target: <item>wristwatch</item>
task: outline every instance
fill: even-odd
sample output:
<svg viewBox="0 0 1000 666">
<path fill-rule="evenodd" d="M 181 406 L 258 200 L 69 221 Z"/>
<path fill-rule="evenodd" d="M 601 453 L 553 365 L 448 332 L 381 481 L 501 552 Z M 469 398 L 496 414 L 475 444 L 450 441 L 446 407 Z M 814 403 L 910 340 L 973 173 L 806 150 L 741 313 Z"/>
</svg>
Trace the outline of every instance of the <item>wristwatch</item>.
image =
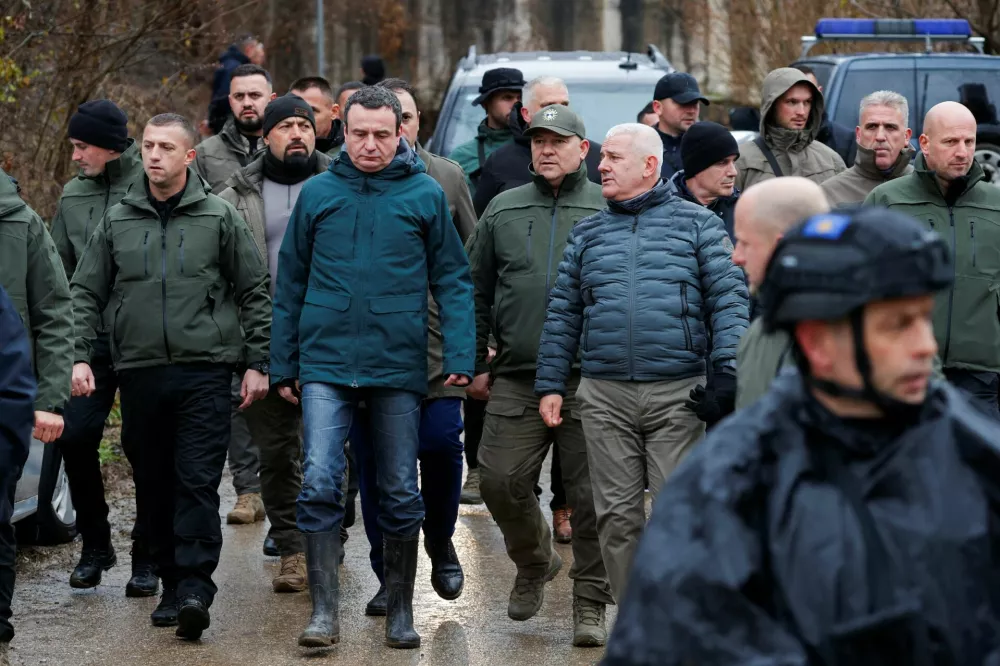
<svg viewBox="0 0 1000 666">
<path fill-rule="evenodd" d="M 248 364 L 248 368 L 258 372 L 262 374 L 269 375 L 270 367 L 269 362 L 263 361 L 259 361 Z"/>
</svg>

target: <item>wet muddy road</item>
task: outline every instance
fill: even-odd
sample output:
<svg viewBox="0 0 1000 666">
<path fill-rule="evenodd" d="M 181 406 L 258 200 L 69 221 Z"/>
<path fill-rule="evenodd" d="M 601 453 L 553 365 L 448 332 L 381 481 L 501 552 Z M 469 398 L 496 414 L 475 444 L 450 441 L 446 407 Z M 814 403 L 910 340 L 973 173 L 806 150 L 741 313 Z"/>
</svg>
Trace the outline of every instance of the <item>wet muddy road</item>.
<svg viewBox="0 0 1000 666">
<path fill-rule="evenodd" d="M 224 546 L 215 579 L 220 590 L 212 610 L 212 625 L 197 644 L 177 640 L 172 629 L 151 628 L 148 619 L 157 599 L 126 599 L 124 589 L 129 576 L 128 535 L 132 517 L 130 497 L 116 497 L 112 511 L 119 561 L 96 590 L 72 591 L 67 582 L 80 542 L 59 548 L 28 549 L 19 571 L 14 606 L 16 634 L 12 654 L 14 664 L 60 666 L 92 665 L 113 666 L 239 665 L 334 664 L 393 666 L 406 664 L 500 666 L 580 666 L 598 663 L 603 650 L 572 648 L 571 580 L 566 576 L 572 557 L 570 545 L 556 545 L 566 564 L 547 590 L 541 613 L 527 622 L 514 622 L 506 617 L 507 600 L 516 570 L 505 555 L 502 536 L 484 506 L 462 506 L 454 542 L 467 575 L 463 596 L 451 603 L 436 596 L 429 582 L 430 566 L 421 547 L 414 606 L 416 627 L 423 640 L 419 650 L 399 651 L 383 647 L 384 619 L 364 616 L 364 605 L 379 587 L 367 560 L 368 547 L 360 521 L 352 528 L 341 573 L 341 644 L 329 650 L 312 652 L 298 648 L 295 642 L 311 611 L 308 593 L 274 595 L 269 584 L 277 570 L 278 558 L 265 558 L 260 551 L 267 523 L 235 527 L 223 524 Z M 223 481 L 222 515 L 232 506 L 234 497 L 228 474 Z M 547 517 L 549 492 L 541 498 Z"/>
</svg>

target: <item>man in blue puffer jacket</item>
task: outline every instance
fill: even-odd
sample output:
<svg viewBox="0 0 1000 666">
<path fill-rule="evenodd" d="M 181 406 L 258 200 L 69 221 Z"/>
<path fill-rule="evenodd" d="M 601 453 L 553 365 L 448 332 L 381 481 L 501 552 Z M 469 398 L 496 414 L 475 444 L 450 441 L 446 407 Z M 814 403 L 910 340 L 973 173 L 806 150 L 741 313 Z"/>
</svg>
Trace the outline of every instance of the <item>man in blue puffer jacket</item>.
<svg viewBox="0 0 1000 666">
<path fill-rule="evenodd" d="M 541 397 L 540 412 L 551 428 L 557 426 L 567 378 L 580 350 L 582 379 L 577 393 L 587 445 L 601 548 L 613 594 L 620 604 L 632 558 L 644 525 L 644 474 L 654 496 L 688 449 L 704 434 L 705 426 L 695 412 L 730 411 L 735 395 L 735 359 L 738 342 L 748 325 L 748 293 L 741 270 L 731 262 L 733 246 L 720 219 L 710 211 L 673 195 L 669 184 L 659 179 L 662 145 L 654 129 L 637 123 L 612 127 L 601 151 L 602 192 L 609 208 L 578 222 L 571 231 L 550 299 L 538 355 L 535 391 Z M 688 403 L 691 390 L 705 382 L 706 358 L 709 354 L 715 376 L 695 406 Z"/>
<path fill-rule="evenodd" d="M 387 599 L 386 645 L 399 648 L 418 648 L 421 639 L 413 629 L 412 604 L 418 541 L 424 510 L 416 476 L 421 404 L 428 387 L 428 287 L 440 310 L 445 386 L 467 386 L 474 372 L 475 325 L 472 287 L 467 256 L 451 218 L 445 194 L 401 135 L 402 106 L 393 91 L 384 88 L 366 87 L 352 95 L 345 109 L 345 148 L 327 170 L 305 182 L 289 220 L 279 252 L 274 305 L 270 376 L 283 398 L 295 404 L 302 400 L 304 432 L 303 484 L 297 505 L 297 523 L 305 538 L 308 579 L 314 614 L 298 643 L 306 647 L 328 646 L 339 641 L 339 528 L 343 518 L 344 445 L 362 399 L 367 404 L 377 466 Z"/>
</svg>

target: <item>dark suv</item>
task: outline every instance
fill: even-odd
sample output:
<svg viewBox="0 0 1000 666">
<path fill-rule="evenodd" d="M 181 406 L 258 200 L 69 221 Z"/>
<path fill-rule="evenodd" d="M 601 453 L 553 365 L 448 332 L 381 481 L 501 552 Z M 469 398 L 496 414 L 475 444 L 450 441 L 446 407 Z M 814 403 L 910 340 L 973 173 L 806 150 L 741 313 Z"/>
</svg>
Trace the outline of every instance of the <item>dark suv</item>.
<svg viewBox="0 0 1000 666">
<path fill-rule="evenodd" d="M 944 40 L 965 43 L 981 52 L 982 39 L 972 37 L 967 21 L 961 20 L 881 20 L 823 19 L 816 25 L 816 36 L 803 37 L 803 54 L 796 63 L 810 66 L 823 89 L 830 119 L 852 129 L 858 124 L 860 99 L 874 91 L 890 89 L 908 98 L 914 147 L 921 132 L 924 115 L 933 106 L 943 101 L 959 101 L 972 111 L 978 122 L 976 159 L 981 163 L 990 182 L 1000 185 L 1000 127 L 996 103 L 1000 98 L 1000 58 L 976 53 L 872 53 L 853 55 L 830 55 L 808 56 L 811 45 L 827 41 L 867 40 L 884 41 L 921 41 L 930 49 L 933 42 Z"/>
<path fill-rule="evenodd" d="M 656 82 L 665 74 L 675 70 L 655 46 L 650 45 L 646 54 L 619 52 L 517 52 L 477 55 L 475 47 L 470 47 L 468 55 L 461 60 L 444 98 L 435 131 L 427 146 L 428 150 L 446 156 L 458 145 L 474 138 L 478 125 L 485 116 L 482 107 L 470 104 L 476 98 L 484 72 L 497 67 L 513 67 L 519 69 L 527 81 L 543 75 L 560 77 L 567 84 L 573 109 L 583 117 L 590 138 L 601 141 L 610 128 L 620 123 L 634 122 L 637 114 L 652 99 Z"/>
</svg>

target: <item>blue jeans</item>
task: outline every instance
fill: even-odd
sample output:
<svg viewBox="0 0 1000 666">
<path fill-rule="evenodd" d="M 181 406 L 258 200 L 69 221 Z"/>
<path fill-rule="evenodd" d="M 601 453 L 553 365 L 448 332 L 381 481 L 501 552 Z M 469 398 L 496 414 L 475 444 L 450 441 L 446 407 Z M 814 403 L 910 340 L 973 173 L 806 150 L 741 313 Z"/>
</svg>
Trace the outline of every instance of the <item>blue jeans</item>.
<svg viewBox="0 0 1000 666">
<path fill-rule="evenodd" d="M 419 454 L 422 498 L 426 509 L 423 531 L 426 539 L 449 539 L 453 535 L 457 521 L 462 482 L 463 458 L 461 398 L 440 398 L 425 401 L 421 410 L 419 436 Z M 371 433 L 363 419 L 359 419 L 351 430 L 350 441 L 358 461 L 363 523 L 370 545 L 370 557 L 371 565 L 380 582 L 384 583 L 380 497 L 377 480 L 381 465 L 372 446 Z"/>
<path fill-rule="evenodd" d="M 297 525 L 303 533 L 338 532 L 344 518 L 344 502 L 342 487 L 345 465 L 344 445 L 359 412 L 358 403 L 363 399 L 368 407 L 368 425 L 374 434 L 373 448 L 378 467 L 377 483 L 382 511 L 378 522 L 384 534 L 397 538 L 411 538 L 418 535 L 423 518 L 424 508 L 417 481 L 417 458 L 422 397 L 416 393 L 401 390 L 378 388 L 354 389 L 333 384 L 307 383 L 302 388 L 304 439 L 304 460 L 302 489 L 297 502 Z"/>
</svg>

